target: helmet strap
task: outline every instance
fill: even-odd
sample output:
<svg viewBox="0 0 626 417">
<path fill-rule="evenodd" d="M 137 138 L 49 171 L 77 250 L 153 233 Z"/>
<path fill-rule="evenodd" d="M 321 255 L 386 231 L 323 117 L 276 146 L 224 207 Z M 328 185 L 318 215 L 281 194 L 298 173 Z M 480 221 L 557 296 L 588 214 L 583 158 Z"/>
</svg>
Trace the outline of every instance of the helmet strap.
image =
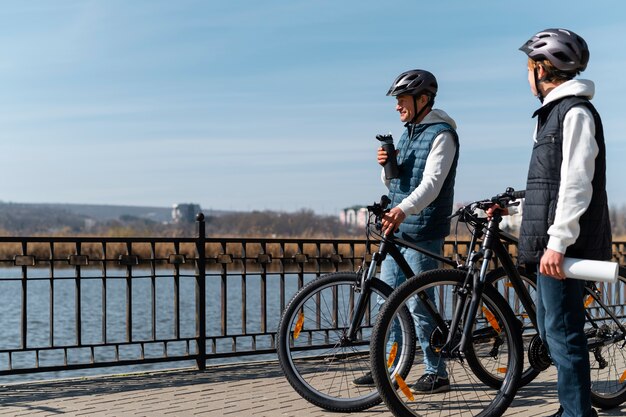
<svg viewBox="0 0 626 417">
<path fill-rule="evenodd" d="M 534 74 L 534 78 L 537 95 L 537 97 L 542 104 L 544 100 L 544 97 L 542 91 L 541 93 L 540 85 L 540 81 L 544 81 L 545 77 L 540 80 L 538 76 L 538 74 L 537 65 L 535 65 L 533 69 Z"/>
<path fill-rule="evenodd" d="M 432 101 L 432 97 L 428 96 L 429 97 L 428 101 L 424 106 L 418 113 L 417 110 L 417 97 L 420 97 L 414 95 L 413 98 L 414 105 L 414 109 L 416 113 L 412 120 L 408 123 L 414 124 L 418 122 L 417 121 L 424 111 L 431 105 Z"/>
</svg>

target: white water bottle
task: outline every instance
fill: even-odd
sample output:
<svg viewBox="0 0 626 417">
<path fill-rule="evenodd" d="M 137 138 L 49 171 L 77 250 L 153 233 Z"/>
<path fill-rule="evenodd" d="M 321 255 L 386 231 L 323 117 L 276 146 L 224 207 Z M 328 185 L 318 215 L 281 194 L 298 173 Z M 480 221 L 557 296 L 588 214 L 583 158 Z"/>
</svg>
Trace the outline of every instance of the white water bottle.
<svg viewBox="0 0 626 417">
<path fill-rule="evenodd" d="M 563 263 L 565 274 L 569 278 L 614 283 L 617 281 L 619 266 L 617 262 L 589 260 L 565 257 Z"/>
</svg>

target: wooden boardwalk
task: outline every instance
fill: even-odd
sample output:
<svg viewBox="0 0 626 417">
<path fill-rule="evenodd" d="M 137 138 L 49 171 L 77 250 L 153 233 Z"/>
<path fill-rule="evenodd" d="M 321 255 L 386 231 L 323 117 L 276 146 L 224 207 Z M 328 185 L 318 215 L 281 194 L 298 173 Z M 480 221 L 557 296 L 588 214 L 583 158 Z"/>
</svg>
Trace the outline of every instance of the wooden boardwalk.
<svg viewBox="0 0 626 417">
<path fill-rule="evenodd" d="M 392 415 L 383 404 L 362 412 L 352 413 L 331 413 L 315 407 L 299 397 L 285 380 L 276 361 L 259 363 L 243 363 L 213 367 L 205 371 L 183 370 L 38 382 L 0 386 L 0 416 L 127 416 L 207 416 L 270 417 L 278 416 L 327 417 L 356 416 L 363 417 L 387 417 Z M 553 372 L 544 372 L 535 382 L 522 389 L 505 416 L 536 417 L 551 415 L 558 407 L 556 396 Z M 626 416 L 626 405 L 617 409 L 599 412 L 600 416 Z"/>
</svg>

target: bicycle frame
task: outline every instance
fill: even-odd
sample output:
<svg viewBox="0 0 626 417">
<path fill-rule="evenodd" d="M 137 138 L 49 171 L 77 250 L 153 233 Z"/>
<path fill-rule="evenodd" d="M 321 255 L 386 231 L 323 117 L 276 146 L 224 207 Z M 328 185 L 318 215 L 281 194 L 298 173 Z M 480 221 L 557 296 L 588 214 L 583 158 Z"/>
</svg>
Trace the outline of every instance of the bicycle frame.
<svg viewBox="0 0 626 417">
<path fill-rule="evenodd" d="M 442 355 L 463 354 L 471 340 L 474 321 L 477 316 L 482 291 L 487 279 L 489 265 L 495 258 L 499 261 L 533 325 L 537 326 L 535 305 L 528 291 L 523 285 L 523 281 L 505 246 L 504 242 L 511 243 L 517 243 L 517 238 L 499 229 L 499 224 L 502 218 L 497 211 L 488 221 L 482 232 L 477 230 L 472 235 L 472 250 L 468 257 L 466 265 L 467 273 L 463 286 L 457 291 L 458 299 L 450 325 L 446 341 L 441 351 Z M 484 234 L 479 250 L 474 250 L 477 237 Z M 458 331 L 460 322 L 464 317 L 466 320 L 459 340 Z M 432 314 L 436 321 L 441 320 L 438 314 Z M 429 309 L 434 309 L 431 303 L 426 303 Z M 471 293 L 471 299 L 468 307 L 467 299 Z M 480 262 L 480 269 L 476 268 Z M 425 298 L 422 294 L 419 298 Z M 455 345 L 456 340 L 460 341 Z"/>
<path fill-rule="evenodd" d="M 487 278 L 488 265 L 494 258 L 498 260 L 506 274 L 532 325 L 537 328 L 536 306 L 523 282 L 522 278 L 507 249 L 505 243 L 517 244 L 518 238 L 499 229 L 501 216 L 497 211 L 485 227 L 484 238 L 479 251 L 474 251 L 468 256 L 467 269 L 467 275 L 456 306 L 448 335 L 442 353 L 446 354 L 461 353 L 465 351 L 471 339 L 474 321 L 478 311 L 480 295 Z M 610 307 L 603 302 L 594 282 L 589 282 L 586 286 L 585 290 L 608 316 L 613 320 L 622 332 L 619 337 L 623 338 L 626 330 Z M 459 322 L 465 317 L 466 319 L 459 343 L 453 347 L 453 341 L 458 339 L 457 335 Z M 585 312 L 588 322 L 597 330 L 595 323 L 589 312 Z M 470 292 L 471 287 L 472 298 L 469 306 L 466 306 L 467 297 Z M 588 345 L 590 350 L 606 342 L 600 342 Z M 475 266 L 482 259 L 481 267 L 479 272 Z M 625 272 L 624 268 L 620 268 L 620 275 Z M 433 317 L 438 318 L 437 313 Z"/>
<path fill-rule="evenodd" d="M 370 292 L 370 280 L 374 278 L 378 269 L 388 254 L 394 259 L 405 276 L 409 278 L 414 276 L 415 274 L 400 251 L 399 247 L 403 247 L 412 249 L 423 254 L 455 268 L 462 267 L 458 263 L 450 259 L 422 248 L 416 244 L 392 235 L 387 235 L 382 238 L 378 251 L 372 255 L 372 260 L 366 272 L 361 274 L 361 280 L 360 285 L 356 287 L 356 292 L 360 292 L 361 296 L 357 300 L 355 306 L 355 314 L 353 314 L 350 326 L 346 334 L 347 340 L 354 340 L 369 301 Z M 474 247 L 478 238 L 473 235 L 470 247 Z"/>
</svg>

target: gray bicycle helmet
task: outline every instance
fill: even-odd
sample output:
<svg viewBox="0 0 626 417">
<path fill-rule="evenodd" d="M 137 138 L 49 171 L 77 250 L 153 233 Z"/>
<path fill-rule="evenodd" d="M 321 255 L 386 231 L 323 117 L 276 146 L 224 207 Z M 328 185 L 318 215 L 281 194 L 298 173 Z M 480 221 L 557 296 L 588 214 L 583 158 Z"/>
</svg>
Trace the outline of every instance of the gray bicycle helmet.
<svg viewBox="0 0 626 417">
<path fill-rule="evenodd" d="M 418 96 L 423 94 L 427 94 L 432 97 L 436 97 L 438 86 L 435 76 L 430 72 L 423 70 L 416 69 L 404 72 L 395 79 L 386 95 L 389 96 L 396 96 L 403 95 Z"/>
<path fill-rule="evenodd" d="M 587 44 L 584 39 L 572 31 L 564 29 L 546 29 L 536 34 L 523 45 L 519 49 L 528 55 L 534 61 L 547 60 L 559 70 L 567 72 L 573 72 L 577 73 L 585 70 L 589 59 L 589 50 Z"/>
</svg>

